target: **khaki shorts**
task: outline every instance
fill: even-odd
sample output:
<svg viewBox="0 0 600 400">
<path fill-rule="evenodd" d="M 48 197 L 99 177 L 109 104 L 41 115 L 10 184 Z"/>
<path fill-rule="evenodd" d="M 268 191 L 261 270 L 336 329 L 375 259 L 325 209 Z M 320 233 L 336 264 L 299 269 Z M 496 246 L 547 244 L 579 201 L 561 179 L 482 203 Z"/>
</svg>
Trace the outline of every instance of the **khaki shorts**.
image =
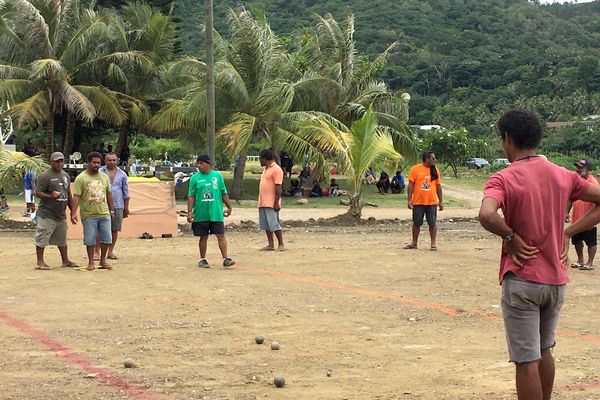
<svg viewBox="0 0 600 400">
<path fill-rule="evenodd" d="M 123 209 L 117 208 L 119 209 L 115 209 L 115 213 L 113 217 L 111 219 L 111 231 L 114 232 L 119 232 L 121 231 L 124 217 L 123 216 Z"/>
<path fill-rule="evenodd" d="M 502 308 L 510 361 L 519 364 L 540 360 L 542 352 L 554 347 L 556 331 L 560 310 L 563 304 L 567 285 L 550 285 L 527 281 L 519 278 L 510 272 L 504 276 L 502 284 Z"/>
<path fill-rule="evenodd" d="M 50 245 L 56 245 L 62 247 L 67 246 L 67 224 L 66 220 L 55 220 L 51 218 L 44 218 L 38 217 L 36 225 L 35 244 L 37 247 L 44 248 Z"/>
</svg>

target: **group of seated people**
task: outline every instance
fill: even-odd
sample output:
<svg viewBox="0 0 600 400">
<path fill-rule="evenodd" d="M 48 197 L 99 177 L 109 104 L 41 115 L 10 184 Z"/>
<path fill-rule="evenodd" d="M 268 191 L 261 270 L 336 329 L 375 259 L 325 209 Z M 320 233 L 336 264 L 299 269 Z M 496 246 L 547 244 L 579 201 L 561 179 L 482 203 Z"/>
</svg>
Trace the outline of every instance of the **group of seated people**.
<svg viewBox="0 0 600 400">
<path fill-rule="evenodd" d="M 335 179 L 331 179 L 329 188 L 323 190 L 318 180 L 315 180 L 310 170 L 308 168 L 301 171 L 298 179 L 292 179 L 290 182 L 290 186 L 289 190 L 285 191 L 284 196 L 311 197 L 338 197 L 341 193 L 339 185 Z"/>
<path fill-rule="evenodd" d="M 405 188 L 405 180 L 400 171 L 396 171 L 396 175 L 390 180 L 389 175 L 385 171 L 381 171 L 379 179 L 376 183 L 376 188 L 377 186 L 379 194 L 384 194 L 388 193 L 397 194 L 403 193 Z"/>
</svg>

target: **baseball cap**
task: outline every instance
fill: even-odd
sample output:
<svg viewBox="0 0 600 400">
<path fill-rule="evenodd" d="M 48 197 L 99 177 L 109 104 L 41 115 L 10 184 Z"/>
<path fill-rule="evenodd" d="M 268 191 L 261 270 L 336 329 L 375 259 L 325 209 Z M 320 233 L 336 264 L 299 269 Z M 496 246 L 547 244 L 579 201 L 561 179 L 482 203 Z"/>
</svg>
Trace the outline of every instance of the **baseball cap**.
<svg viewBox="0 0 600 400">
<path fill-rule="evenodd" d="M 64 160 L 65 158 L 63 154 L 64 153 L 59 152 L 55 152 L 51 154 L 51 160 L 53 161 Z"/>
<path fill-rule="evenodd" d="M 591 168 L 591 163 L 588 161 L 584 159 L 583 159 L 574 163 L 575 166 L 582 168 Z"/>
<path fill-rule="evenodd" d="M 205 154 L 198 156 L 196 161 L 199 162 L 203 162 L 208 164 L 212 164 L 212 163 L 209 156 Z"/>
</svg>

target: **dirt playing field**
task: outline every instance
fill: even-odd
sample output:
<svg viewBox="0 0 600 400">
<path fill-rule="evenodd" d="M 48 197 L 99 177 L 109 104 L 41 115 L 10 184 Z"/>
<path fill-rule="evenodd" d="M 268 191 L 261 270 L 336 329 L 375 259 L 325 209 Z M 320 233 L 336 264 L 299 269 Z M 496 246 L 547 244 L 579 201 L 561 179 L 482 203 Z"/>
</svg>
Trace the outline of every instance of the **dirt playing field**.
<svg viewBox="0 0 600 400">
<path fill-rule="evenodd" d="M 497 274 L 499 240 L 484 232 L 476 222 L 445 222 L 440 225 L 439 251 L 431 253 L 427 236 L 418 250 L 401 250 L 409 237 L 409 223 L 378 226 L 293 228 L 286 231 L 288 251 L 267 253 L 257 251 L 264 243 L 263 235 L 256 230 L 228 232 L 230 254 L 238 263 L 228 271 L 222 268 L 214 239 L 209 242 L 210 270 L 197 269 L 197 241 L 192 237 L 147 240 L 129 239 L 120 241 L 113 271 L 86 271 L 58 268 L 52 271 L 33 271 L 34 260 L 33 233 L 0 233 L 0 399 L 350 399 L 473 399 L 500 400 L 516 399 L 513 366 L 508 363 L 500 314 Z M 600 394 L 600 272 L 569 271 L 572 279 L 563 311 L 556 354 L 557 373 L 554 399 L 598 400 Z M 84 263 L 84 248 L 80 242 L 69 242 L 73 260 Z M 60 261 L 55 249 L 49 249 L 47 261 L 56 267 Z M 275 375 L 284 375 L 287 384 L 279 390 L 272 384 Z M 123 359 L 131 357 L 139 368 L 124 369 Z M 270 341 L 279 341 L 281 350 L 271 350 Z M 255 344 L 255 335 L 265 336 L 265 344 Z M 451 210 L 445 210 L 446 219 L 456 214 Z"/>
</svg>

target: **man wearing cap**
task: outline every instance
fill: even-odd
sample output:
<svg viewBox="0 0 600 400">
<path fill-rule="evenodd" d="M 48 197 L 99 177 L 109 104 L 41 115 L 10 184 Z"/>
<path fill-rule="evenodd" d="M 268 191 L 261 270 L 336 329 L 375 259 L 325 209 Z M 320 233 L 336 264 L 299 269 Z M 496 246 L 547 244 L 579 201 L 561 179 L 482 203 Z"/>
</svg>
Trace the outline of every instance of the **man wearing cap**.
<svg viewBox="0 0 600 400">
<path fill-rule="evenodd" d="M 72 198 L 70 190 L 70 176 L 63 171 L 64 163 L 64 155 L 58 151 L 51 155 L 51 168 L 44 172 L 39 178 L 35 193 L 40 200 L 37 217 L 35 241 L 37 258 L 35 269 L 40 270 L 48 270 L 52 268 L 44 260 L 44 250 L 49 245 L 57 245 L 61 255 L 63 267 L 76 267 L 77 264 L 69 260 L 67 249 L 67 233 L 66 208 L 69 207 L 72 211 Z"/>
<path fill-rule="evenodd" d="M 581 270 L 592 270 L 597 247 L 597 229 L 595 226 L 592 228 L 574 235 L 571 239 L 577 253 L 578 260 L 570 265 L 573 268 L 578 268 Z M 573 224 L 583 217 L 596 204 L 578 200 L 573 202 L 570 212 L 570 220 Z M 599 185 L 598 181 L 590 173 L 591 164 L 588 160 L 583 159 L 574 163 L 578 174 L 584 179 L 594 185 Z M 588 257 L 587 262 L 584 262 L 584 252 L 583 254 L 584 242 L 588 249 Z M 569 219 L 569 213 L 567 213 L 567 223 Z"/>
<path fill-rule="evenodd" d="M 197 267 L 204 268 L 209 268 L 209 264 L 206 258 L 208 236 L 213 233 L 217 238 L 218 244 L 223 260 L 223 267 L 230 267 L 236 263 L 228 256 L 224 225 L 224 217 L 231 215 L 232 209 L 227 190 L 222 176 L 219 172 L 212 170 L 210 158 L 206 155 L 200 155 L 197 159 L 197 167 L 199 171 L 192 176 L 189 182 L 187 220 L 191 223 L 194 235 L 199 237 L 199 244 L 200 260 Z M 223 211 L 223 203 L 227 206 L 227 211 Z"/>
<path fill-rule="evenodd" d="M 74 182 L 71 221 L 74 225 L 78 222 L 77 211 L 80 206 L 80 214 L 83 227 L 83 240 L 86 247 L 88 258 L 88 265 L 86 269 L 90 271 L 95 269 L 94 260 L 94 251 L 98 236 L 101 246 L 101 253 L 99 265 L 99 269 L 109 270 L 113 268 L 107 263 L 106 258 L 108 247 L 112 243 L 111 220 L 115 214 L 112 204 L 111 187 L 107 176 L 99 172 L 103 156 L 97 152 L 91 152 L 87 157 L 87 168 L 77 176 Z"/>
</svg>

